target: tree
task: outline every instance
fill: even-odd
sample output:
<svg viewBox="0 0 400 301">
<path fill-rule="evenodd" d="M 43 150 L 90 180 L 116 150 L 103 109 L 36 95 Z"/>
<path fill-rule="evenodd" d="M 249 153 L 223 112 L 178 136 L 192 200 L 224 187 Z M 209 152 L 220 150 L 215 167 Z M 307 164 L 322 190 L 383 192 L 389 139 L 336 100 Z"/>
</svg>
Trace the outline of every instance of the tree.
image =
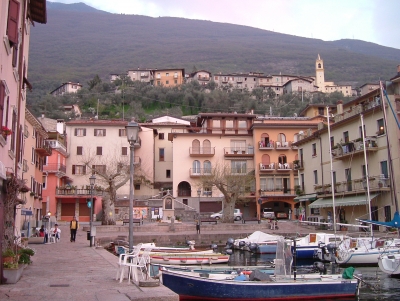
<svg viewBox="0 0 400 301">
<path fill-rule="evenodd" d="M 85 165 L 91 171 L 96 174 L 96 186 L 98 185 L 104 188 L 104 192 L 102 200 L 102 225 L 115 225 L 115 204 L 117 197 L 117 191 L 129 181 L 130 177 L 130 165 L 129 159 L 119 156 L 121 147 L 115 147 L 114 151 L 110 151 L 108 156 L 97 156 L 95 151 L 87 146 L 87 151 L 81 163 Z M 141 165 L 135 167 L 134 181 L 139 180 L 143 183 L 147 184 L 151 184 L 151 182 L 146 174 L 145 169 Z"/>
<path fill-rule="evenodd" d="M 238 165 L 234 163 L 229 164 L 220 162 L 213 168 L 209 171 L 210 173 L 201 177 L 200 180 L 202 187 L 210 188 L 214 186 L 223 194 L 223 211 L 222 222 L 233 223 L 234 221 L 234 211 L 236 202 L 241 201 L 245 193 L 250 191 L 254 186 L 255 177 L 254 168 L 248 169 L 246 165 Z"/>
<path fill-rule="evenodd" d="M 93 79 L 93 80 L 88 81 L 87 83 L 89 87 L 89 90 L 92 90 L 94 87 L 102 82 L 99 76 L 100 75 L 96 75 Z"/>
</svg>

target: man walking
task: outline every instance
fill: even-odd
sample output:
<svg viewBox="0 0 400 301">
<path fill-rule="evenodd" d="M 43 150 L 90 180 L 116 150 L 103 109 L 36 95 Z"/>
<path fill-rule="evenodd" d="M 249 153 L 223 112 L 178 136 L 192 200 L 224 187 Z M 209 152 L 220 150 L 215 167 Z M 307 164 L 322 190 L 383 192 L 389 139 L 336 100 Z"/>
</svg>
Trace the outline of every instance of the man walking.
<svg viewBox="0 0 400 301">
<path fill-rule="evenodd" d="M 79 224 L 78 221 L 77 221 L 75 216 L 74 216 L 72 221 L 70 222 L 70 226 L 71 238 L 70 240 L 71 242 L 75 242 L 76 237 L 76 233 L 79 228 Z"/>
</svg>

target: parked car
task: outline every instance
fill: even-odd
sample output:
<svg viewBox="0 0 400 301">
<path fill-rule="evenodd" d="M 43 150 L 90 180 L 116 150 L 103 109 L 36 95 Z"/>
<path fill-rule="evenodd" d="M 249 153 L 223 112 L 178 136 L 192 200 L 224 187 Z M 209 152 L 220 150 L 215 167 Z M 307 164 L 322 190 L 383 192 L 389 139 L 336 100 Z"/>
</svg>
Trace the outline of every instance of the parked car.
<svg viewBox="0 0 400 301">
<path fill-rule="evenodd" d="M 240 209 L 234 209 L 234 218 L 237 222 L 238 221 L 242 219 L 242 211 L 241 213 Z M 212 218 L 218 219 L 222 218 L 223 213 L 222 209 L 220 212 L 214 213 L 209 216 Z"/>
<path fill-rule="evenodd" d="M 273 210 L 271 209 L 273 208 L 263 208 L 262 211 L 262 217 L 268 219 L 275 219 L 275 214 Z"/>
</svg>

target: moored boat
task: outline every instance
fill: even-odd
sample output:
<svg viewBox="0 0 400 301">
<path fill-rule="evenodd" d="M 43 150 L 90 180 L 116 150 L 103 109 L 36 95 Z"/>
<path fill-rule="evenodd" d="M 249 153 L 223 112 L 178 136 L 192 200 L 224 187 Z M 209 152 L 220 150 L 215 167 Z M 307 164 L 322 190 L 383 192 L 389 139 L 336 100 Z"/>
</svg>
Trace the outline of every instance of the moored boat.
<svg viewBox="0 0 400 301">
<path fill-rule="evenodd" d="M 277 238 L 278 240 L 279 236 L 275 235 L 268 234 L 261 231 L 256 231 L 247 237 L 234 240 L 233 246 L 236 249 L 249 251 L 258 254 L 275 254 L 276 252 Z"/>
<path fill-rule="evenodd" d="M 158 264 L 181 265 L 196 265 L 207 264 L 228 263 L 230 256 L 225 254 L 220 253 L 208 252 L 188 252 L 176 253 L 158 252 L 154 252 L 150 254 L 150 264 Z"/>
</svg>

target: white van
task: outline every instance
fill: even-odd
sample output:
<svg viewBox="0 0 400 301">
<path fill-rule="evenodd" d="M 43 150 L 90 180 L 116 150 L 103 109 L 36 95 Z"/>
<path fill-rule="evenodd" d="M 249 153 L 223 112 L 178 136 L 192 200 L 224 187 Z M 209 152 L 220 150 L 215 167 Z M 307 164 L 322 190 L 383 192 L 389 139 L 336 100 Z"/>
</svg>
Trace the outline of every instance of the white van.
<svg viewBox="0 0 400 301">
<path fill-rule="evenodd" d="M 275 219 L 275 214 L 272 208 L 263 208 L 262 211 L 262 217 L 264 218 L 271 219 Z"/>
<path fill-rule="evenodd" d="M 238 221 L 242 219 L 242 214 L 240 210 L 241 209 L 234 209 L 234 218 L 237 222 Z M 223 211 L 221 210 L 220 212 L 211 214 L 210 217 L 213 218 L 218 219 L 222 218 Z"/>
</svg>

